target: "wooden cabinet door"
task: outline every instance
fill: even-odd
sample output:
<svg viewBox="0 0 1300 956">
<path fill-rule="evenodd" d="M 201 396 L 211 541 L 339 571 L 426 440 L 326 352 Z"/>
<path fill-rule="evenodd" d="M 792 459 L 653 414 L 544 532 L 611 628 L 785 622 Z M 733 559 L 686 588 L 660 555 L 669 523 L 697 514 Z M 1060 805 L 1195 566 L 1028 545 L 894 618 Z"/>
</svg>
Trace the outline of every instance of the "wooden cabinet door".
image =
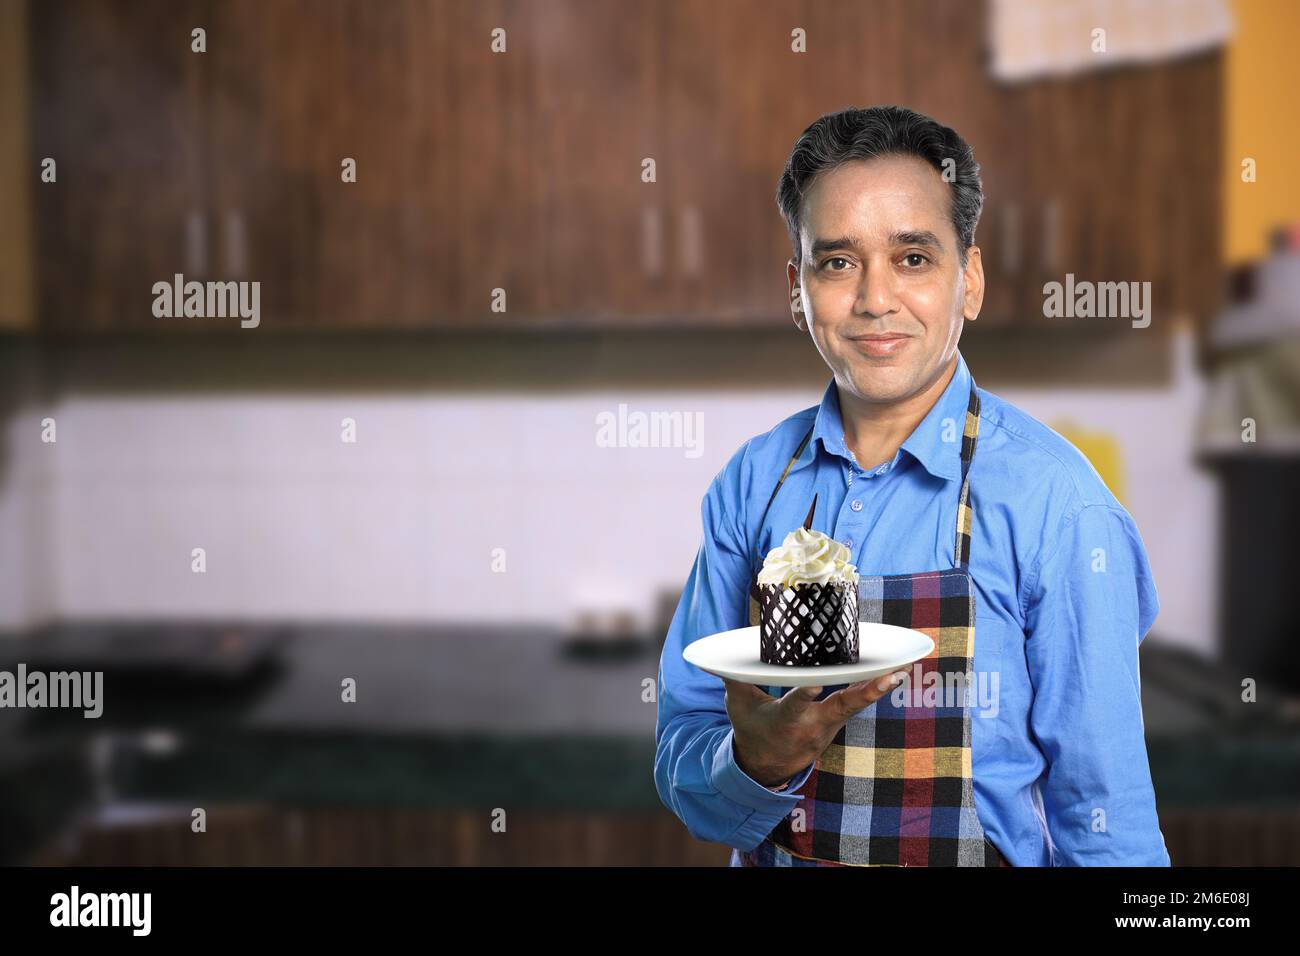
<svg viewBox="0 0 1300 956">
<path fill-rule="evenodd" d="M 1146 115 L 1155 72 L 1149 68 L 1123 67 L 1040 81 L 1029 93 L 1032 120 L 1030 180 L 1039 217 L 1034 225 L 1038 232 L 1036 267 L 1041 303 L 1043 285 L 1056 281 L 1068 292 L 1071 283 L 1151 282 L 1152 295 L 1165 291 L 1156 244 L 1160 229 L 1159 177 L 1169 154 L 1169 124 L 1152 124 Z M 1031 322 L 1051 328 L 1107 334 L 1131 328 L 1131 320 L 1119 317 L 1044 316 L 1042 307 L 1030 315 Z"/>
<path fill-rule="evenodd" d="M 909 4 L 904 8 L 907 43 L 903 45 L 904 69 L 907 77 L 906 104 L 954 129 L 973 149 L 980 168 L 985 201 L 974 241 L 980 249 L 985 279 L 985 296 L 978 320 L 981 329 L 1011 325 L 1034 303 L 1029 295 L 1026 227 L 1032 208 L 1024 186 L 1027 161 L 1025 148 L 1023 91 L 994 80 L 988 67 L 984 4 L 962 0 L 937 0 L 922 4 Z"/>
<path fill-rule="evenodd" d="M 1041 307 L 1030 317 L 1035 324 L 1106 334 L 1125 330 L 1167 332 L 1179 311 L 1204 318 L 1217 304 L 1218 168 L 1220 129 L 1217 102 L 1218 54 L 1152 66 L 1124 67 L 1035 83 L 1026 93 L 1029 106 L 1030 185 L 1039 214 L 1035 261 Z M 1148 329 L 1133 329 L 1133 316 L 1052 318 L 1042 316 L 1042 284 L 1052 281 L 1066 283 L 1068 274 L 1078 281 L 1150 283 Z"/>
<path fill-rule="evenodd" d="M 442 194 L 431 212 L 440 236 L 438 259 L 426 265 L 443 287 L 448 307 L 426 321 L 445 328 L 507 330 L 547 316 L 549 291 L 546 151 L 552 147 L 542 116 L 543 39 L 552 4 L 521 0 L 440 0 L 438 18 L 427 20 L 425 35 L 432 49 L 418 63 L 420 79 L 408 78 L 412 89 L 437 85 L 445 96 L 436 114 L 430 109 L 419 117 L 416 164 L 426 156 L 437 157 L 441 172 L 435 188 Z M 595 30 L 571 41 L 575 47 L 603 42 Z M 430 100 L 434 91 L 426 89 L 419 95 Z"/>
<path fill-rule="evenodd" d="M 216 78 L 215 106 L 223 161 L 217 188 L 224 218 L 244 218 L 250 267 L 266 280 L 262 301 L 287 324 L 384 328 L 449 328 L 495 330 L 626 321 L 660 308 L 661 281 L 643 266 L 643 209 L 654 208 L 655 186 L 640 182 L 640 159 L 652 154 L 656 136 L 654 8 L 591 0 L 363 3 L 290 1 L 267 8 L 253 0 L 234 0 L 218 13 L 233 43 Z M 342 183 L 339 164 L 348 157 L 357 160 L 357 182 Z"/>
<path fill-rule="evenodd" d="M 609 2 L 605 0 L 557 0 L 528 6 L 528 33 L 520 37 L 532 67 L 526 131 L 507 146 L 534 175 L 527 190 L 511 193 L 510 202 L 539 213 L 544 235 L 511 236 L 508 246 L 511 263 L 527 259 L 543 273 L 539 291 L 511 309 L 529 326 L 598 325 L 622 327 L 656 324 L 670 304 L 666 277 L 672 265 L 667 252 L 666 160 L 663 154 L 661 48 L 663 5 Z"/>
<path fill-rule="evenodd" d="M 305 2 L 264 4 L 249 0 L 232 0 L 214 5 L 209 32 L 210 175 L 213 186 L 210 212 L 216 236 L 208 269 L 214 279 L 259 282 L 262 333 L 322 324 L 318 309 L 322 271 L 321 248 L 325 198 L 321 190 L 330 157 L 331 119 L 340 106 L 331 94 L 337 89 L 325 80 L 329 70 L 338 68 L 345 41 L 330 24 L 337 7 L 324 3 L 312 17 Z"/>
<path fill-rule="evenodd" d="M 211 45 L 214 209 L 218 232 L 219 272 L 230 278 L 260 280 L 263 317 L 269 328 L 419 328 L 450 322 L 464 310 L 459 280 L 465 257 L 479 253 L 471 244 L 490 227 L 486 205 L 467 209 L 467 193 L 457 187 L 458 162 L 479 144 L 461 141 L 455 96 L 458 49 L 487 39 L 469 37 L 461 4 L 415 0 L 369 4 L 346 0 L 289 0 L 268 4 L 253 0 L 228 0 L 215 6 Z M 482 171 L 498 168 L 496 151 L 475 157 Z M 465 218 L 479 221 L 465 232 Z"/>
<path fill-rule="evenodd" d="M 792 328 L 785 265 L 794 252 L 776 201 L 777 186 L 786 160 L 802 132 L 821 115 L 846 108 L 905 102 L 902 64 L 904 3 L 825 0 L 781 4 L 770 0 L 683 0 L 669 4 L 666 28 L 667 142 L 662 181 L 669 187 L 668 258 L 674 317 L 687 324 Z"/>
<path fill-rule="evenodd" d="M 1224 109 L 1223 55 L 1217 51 L 1179 60 L 1168 68 L 1157 115 L 1175 118 L 1177 127 L 1174 137 L 1174 165 L 1161 171 L 1163 215 L 1162 231 L 1156 235 L 1165 260 L 1162 274 L 1168 284 L 1166 303 L 1172 315 L 1184 314 L 1202 326 L 1217 315 L 1223 300 L 1224 272 L 1222 268 L 1223 202 L 1221 198 Z"/>
<path fill-rule="evenodd" d="M 56 181 L 35 184 L 37 310 L 46 328 L 69 331 L 176 328 L 186 321 L 153 317 L 153 284 L 188 272 L 202 260 L 206 240 L 201 111 L 202 54 L 191 52 L 191 30 L 202 23 L 200 4 L 179 0 L 155 0 L 118 4 L 75 1 L 30 5 L 32 96 L 31 176 L 37 180 L 46 157 L 55 160 Z"/>
</svg>

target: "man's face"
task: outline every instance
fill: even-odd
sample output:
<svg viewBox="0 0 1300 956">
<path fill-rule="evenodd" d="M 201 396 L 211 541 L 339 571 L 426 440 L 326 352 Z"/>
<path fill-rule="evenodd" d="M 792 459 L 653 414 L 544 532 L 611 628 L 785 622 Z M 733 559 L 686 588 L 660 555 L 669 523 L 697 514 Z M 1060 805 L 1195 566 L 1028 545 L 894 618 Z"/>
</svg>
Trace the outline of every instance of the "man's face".
<svg viewBox="0 0 1300 956">
<path fill-rule="evenodd" d="M 840 387 L 868 402 L 895 403 L 921 393 L 935 381 L 955 355 L 963 321 L 977 317 L 984 291 L 979 249 L 972 246 L 966 266 L 962 267 L 958 237 L 950 217 L 951 187 L 930 164 L 913 156 L 889 156 L 851 161 L 817 176 L 805 197 L 801 221 L 802 266 L 788 264 L 793 316 L 798 327 L 808 330 Z M 872 342 L 872 336 L 894 336 Z"/>
</svg>

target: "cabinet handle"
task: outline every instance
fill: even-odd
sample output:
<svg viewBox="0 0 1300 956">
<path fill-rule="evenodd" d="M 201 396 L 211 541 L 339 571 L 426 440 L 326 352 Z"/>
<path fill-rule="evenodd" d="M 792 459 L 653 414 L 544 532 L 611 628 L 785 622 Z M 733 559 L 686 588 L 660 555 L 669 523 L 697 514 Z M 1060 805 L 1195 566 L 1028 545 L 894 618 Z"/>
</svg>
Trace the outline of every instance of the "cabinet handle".
<svg viewBox="0 0 1300 956">
<path fill-rule="evenodd" d="M 206 213 L 200 210 L 192 210 L 187 217 L 185 236 L 185 269 L 188 274 L 205 275 L 207 268 L 207 246 Z"/>
<path fill-rule="evenodd" d="M 643 272 L 649 276 L 660 276 L 663 268 L 663 227 L 661 211 L 658 206 L 645 205 L 642 211 L 642 262 Z"/>
<path fill-rule="evenodd" d="M 703 225 L 701 210 L 695 204 L 687 204 L 681 211 L 681 267 L 685 276 L 698 277 L 703 271 Z"/>
<path fill-rule="evenodd" d="M 226 268 L 233 278 L 243 278 L 247 270 L 247 250 L 245 220 L 240 209 L 227 210 L 225 226 L 225 256 Z"/>
<path fill-rule="evenodd" d="M 1054 275 L 1060 269 L 1061 249 L 1061 227 L 1062 213 L 1060 200 L 1055 197 L 1047 201 L 1044 211 L 1044 239 L 1043 244 L 1045 265 L 1048 272 Z"/>
<path fill-rule="evenodd" d="M 1002 219 L 1002 272 L 1006 274 L 1019 273 L 1021 265 L 1020 208 L 1015 202 L 1009 202 L 1004 205 Z"/>
</svg>

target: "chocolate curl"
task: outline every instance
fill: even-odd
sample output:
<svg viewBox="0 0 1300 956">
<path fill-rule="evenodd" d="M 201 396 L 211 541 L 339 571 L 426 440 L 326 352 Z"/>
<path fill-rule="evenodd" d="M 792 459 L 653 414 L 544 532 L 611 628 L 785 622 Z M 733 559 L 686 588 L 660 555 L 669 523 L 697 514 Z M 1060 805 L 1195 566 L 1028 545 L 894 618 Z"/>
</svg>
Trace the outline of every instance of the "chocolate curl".
<svg viewBox="0 0 1300 956">
<path fill-rule="evenodd" d="M 803 525 L 804 530 L 812 530 L 812 525 L 817 499 L 817 495 L 815 494 L 809 511 Z"/>
</svg>

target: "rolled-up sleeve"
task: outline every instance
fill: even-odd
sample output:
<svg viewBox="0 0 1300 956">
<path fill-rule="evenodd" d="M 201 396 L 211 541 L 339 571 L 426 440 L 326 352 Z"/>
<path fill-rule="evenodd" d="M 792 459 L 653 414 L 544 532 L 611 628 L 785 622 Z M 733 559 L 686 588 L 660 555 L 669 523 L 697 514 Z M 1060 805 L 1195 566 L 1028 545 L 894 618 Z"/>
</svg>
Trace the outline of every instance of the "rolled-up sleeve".
<svg viewBox="0 0 1300 956">
<path fill-rule="evenodd" d="M 726 707 L 723 680 L 686 662 L 681 654 L 688 644 L 710 634 L 745 626 L 748 607 L 748 577 L 752 570 L 746 551 L 744 530 L 737 522 L 740 498 L 739 452 L 712 483 L 702 502 L 703 539 L 666 637 L 659 669 L 654 778 L 661 799 L 696 838 L 745 850 L 754 848 L 801 799 L 797 792 L 812 772 L 812 763 L 795 778 L 785 792 L 778 793 L 756 782 L 736 764 L 732 747 L 733 733 Z"/>
<path fill-rule="evenodd" d="M 1026 654 L 1033 690 L 1029 724 L 1049 765 L 1041 789 L 1054 866 L 1169 866 L 1170 861 L 1159 826 L 1145 742 L 1141 704 L 1138 647 L 1158 614 L 1159 604 L 1145 549 L 1133 519 L 1117 504 L 1088 504 L 1065 514 L 1055 535 L 1045 542 L 1041 559 L 1025 579 Z"/>
</svg>

